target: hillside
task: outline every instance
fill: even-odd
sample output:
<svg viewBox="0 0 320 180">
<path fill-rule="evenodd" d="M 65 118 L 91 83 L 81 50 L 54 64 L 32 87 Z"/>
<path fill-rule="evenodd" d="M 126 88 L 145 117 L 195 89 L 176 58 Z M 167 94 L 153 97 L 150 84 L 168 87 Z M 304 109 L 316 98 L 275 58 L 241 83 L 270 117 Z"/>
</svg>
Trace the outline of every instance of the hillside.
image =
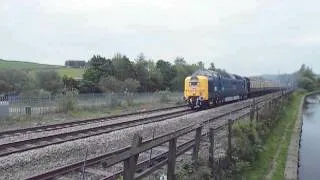
<svg viewBox="0 0 320 180">
<path fill-rule="evenodd" d="M 60 76 L 62 76 L 66 75 L 70 77 L 76 78 L 80 78 L 84 72 L 84 69 L 74 68 L 68 68 L 64 66 L 52 65 L 42 64 L 30 62 L 16 61 L 12 61 L 4 60 L 0 59 L 0 69 L 12 69 L 29 70 L 33 71 L 40 70 L 56 70 Z"/>
<path fill-rule="evenodd" d="M 0 59 L 0 69 L 53 69 L 58 68 L 63 66 L 52 65 L 42 64 L 30 62 L 16 61 L 9 61 Z"/>
</svg>

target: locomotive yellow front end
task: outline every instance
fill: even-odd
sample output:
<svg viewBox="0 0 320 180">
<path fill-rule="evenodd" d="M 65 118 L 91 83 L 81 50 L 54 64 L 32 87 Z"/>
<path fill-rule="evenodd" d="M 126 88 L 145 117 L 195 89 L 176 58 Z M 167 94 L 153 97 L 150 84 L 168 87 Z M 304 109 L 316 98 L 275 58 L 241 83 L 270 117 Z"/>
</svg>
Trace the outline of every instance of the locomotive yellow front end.
<svg viewBox="0 0 320 180">
<path fill-rule="evenodd" d="M 185 78 L 184 91 L 184 98 L 187 102 L 190 107 L 192 108 L 199 107 L 203 107 L 207 105 L 208 103 L 209 94 L 208 93 L 208 77 L 204 76 L 189 76 Z"/>
</svg>

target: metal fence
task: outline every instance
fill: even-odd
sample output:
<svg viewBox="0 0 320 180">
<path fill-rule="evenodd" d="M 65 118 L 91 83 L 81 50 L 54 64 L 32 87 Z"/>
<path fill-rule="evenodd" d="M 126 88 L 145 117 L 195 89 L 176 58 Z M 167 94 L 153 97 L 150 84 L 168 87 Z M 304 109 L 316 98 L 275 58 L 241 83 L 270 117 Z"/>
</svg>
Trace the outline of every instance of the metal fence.
<svg viewBox="0 0 320 180">
<path fill-rule="evenodd" d="M 90 94 L 79 94 L 71 97 L 64 95 L 55 96 L 37 97 L 11 96 L 4 97 L 0 97 L 0 104 L 5 104 L 9 106 L 10 115 L 24 115 L 29 113 L 37 115 L 52 113 L 62 112 L 72 104 L 73 108 L 81 109 L 82 108 L 96 108 L 103 107 L 126 106 L 133 106 L 139 104 L 169 103 L 173 103 L 182 102 L 183 93 L 179 92 L 158 92 L 154 93 L 112 93 Z"/>
</svg>

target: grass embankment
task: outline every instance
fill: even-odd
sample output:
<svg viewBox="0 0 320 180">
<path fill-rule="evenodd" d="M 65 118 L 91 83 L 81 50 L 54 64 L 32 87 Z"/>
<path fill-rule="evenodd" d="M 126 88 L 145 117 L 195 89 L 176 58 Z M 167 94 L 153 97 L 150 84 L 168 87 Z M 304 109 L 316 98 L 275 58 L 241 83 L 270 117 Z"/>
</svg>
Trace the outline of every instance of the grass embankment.
<svg viewBox="0 0 320 180">
<path fill-rule="evenodd" d="M 269 136 L 266 140 L 264 146 L 264 150 L 258 153 L 257 161 L 253 164 L 252 168 L 243 172 L 244 179 L 253 180 L 267 179 L 282 180 L 284 177 L 284 173 L 288 148 L 291 138 L 292 131 L 294 127 L 296 121 L 298 117 L 299 106 L 301 101 L 301 99 L 304 94 L 300 92 L 296 92 L 291 95 L 290 100 L 286 103 L 278 117 L 278 122 L 274 128 L 271 131 Z"/>
</svg>

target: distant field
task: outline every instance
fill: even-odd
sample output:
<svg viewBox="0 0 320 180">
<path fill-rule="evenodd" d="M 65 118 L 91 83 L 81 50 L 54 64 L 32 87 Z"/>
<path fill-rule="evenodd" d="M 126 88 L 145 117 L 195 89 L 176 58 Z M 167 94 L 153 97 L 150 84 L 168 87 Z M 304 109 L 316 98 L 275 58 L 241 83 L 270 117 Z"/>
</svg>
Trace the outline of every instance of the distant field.
<svg viewBox="0 0 320 180">
<path fill-rule="evenodd" d="M 62 76 L 66 75 L 70 77 L 77 78 L 81 77 L 85 70 L 84 69 L 74 68 L 67 68 L 64 66 L 53 65 L 41 64 L 29 62 L 15 61 L 0 60 L 0 69 L 11 69 L 30 70 L 34 71 L 37 70 L 46 70 L 44 69 L 51 70 L 56 70 L 60 76 Z"/>
<path fill-rule="evenodd" d="M 75 68 L 71 68 L 63 67 L 58 69 L 57 70 L 57 71 L 61 77 L 62 76 L 67 75 L 67 76 L 75 78 L 81 78 L 85 70 L 86 69 Z"/>
<path fill-rule="evenodd" d="M 51 69 L 60 68 L 61 66 L 54 65 L 50 65 L 34 63 L 30 62 L 15 61 L 11 61 L 1 60 L 0 58 L 0 69 Z"/>
</svg>

